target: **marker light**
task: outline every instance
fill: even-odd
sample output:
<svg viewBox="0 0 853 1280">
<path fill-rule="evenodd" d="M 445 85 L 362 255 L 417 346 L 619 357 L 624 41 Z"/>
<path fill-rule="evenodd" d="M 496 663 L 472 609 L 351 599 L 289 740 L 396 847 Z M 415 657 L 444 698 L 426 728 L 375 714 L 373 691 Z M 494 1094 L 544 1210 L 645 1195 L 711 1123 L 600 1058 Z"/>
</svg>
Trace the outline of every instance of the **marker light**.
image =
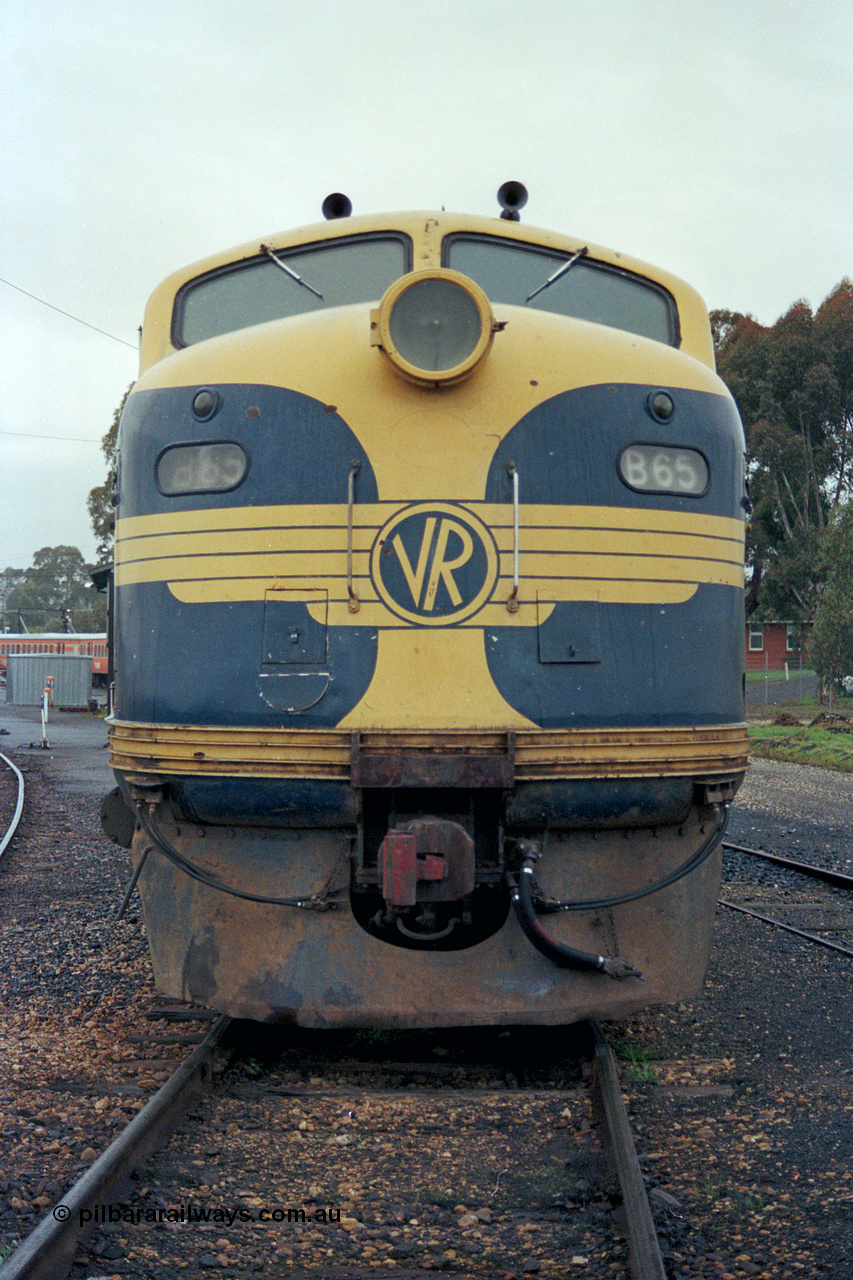
<svg viewBox="0 0 853 1280">
<path fill-rule="evenodd" d="M 421 385 L 437 386 L 455 383 L 470 374 L 487 353 L 493 340 L 495 322 L 488 299 L 478 285 L 459 273 L 445 269 L 430 269 L 410 273 L 396 281 L 387 291 L 378 309 L 371 313 L 372 344 L 380 347 L 402 375 Z"/>
<path fill-rule="evenodd" d="M 649 394 L 647 398 L 647 407 L 652 417 L 661 422 L 668 422 L 672 417 L 675 411 L 675 406 L 672 398 L 667 391 L 658 390 Z"/>
<path fill-rule="evenodd" d="M 195 418 L 200 421 L 207 421 L 214 416 L 220 404 L 220 396 L 216 390 L 205 389 L 196 393 L 192 401 L 192 412 Z"/>
</svg>

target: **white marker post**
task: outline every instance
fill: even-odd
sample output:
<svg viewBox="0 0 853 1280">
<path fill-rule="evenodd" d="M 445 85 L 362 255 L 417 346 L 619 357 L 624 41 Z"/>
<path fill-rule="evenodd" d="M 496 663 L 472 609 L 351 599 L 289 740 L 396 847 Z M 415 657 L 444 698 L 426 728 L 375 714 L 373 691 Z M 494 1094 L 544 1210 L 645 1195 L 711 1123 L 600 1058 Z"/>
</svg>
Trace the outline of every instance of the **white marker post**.
<svg viewBox="0 0 853 1280">
<path fill-rule="evenodd" d="M 48 749 L 49 745 L 47 738 L 48 708 L 51 692 L 49 685 L 52 679 L 49 676 L 48 681 L 43 691 L 41 719 L 42 717 L 42 740 L 40 744 L 42 749 Z"/>
</svg>

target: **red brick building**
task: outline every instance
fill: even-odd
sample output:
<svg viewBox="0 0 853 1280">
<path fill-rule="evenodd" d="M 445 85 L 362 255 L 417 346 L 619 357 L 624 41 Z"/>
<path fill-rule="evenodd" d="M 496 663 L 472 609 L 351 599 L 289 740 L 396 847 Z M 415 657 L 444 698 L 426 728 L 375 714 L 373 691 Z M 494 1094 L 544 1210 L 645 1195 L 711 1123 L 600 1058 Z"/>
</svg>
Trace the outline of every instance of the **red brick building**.
<svg viewBox="0 0 853 1280">
<path fill-rule="evenodd" d="M 745 631 L 746 671 L 765 670 L 783 671 L 787 662 L 790 669 L 807 663 L 807 636 L 809 624 L 774 622 L 747 622 Z"/>
</svg>

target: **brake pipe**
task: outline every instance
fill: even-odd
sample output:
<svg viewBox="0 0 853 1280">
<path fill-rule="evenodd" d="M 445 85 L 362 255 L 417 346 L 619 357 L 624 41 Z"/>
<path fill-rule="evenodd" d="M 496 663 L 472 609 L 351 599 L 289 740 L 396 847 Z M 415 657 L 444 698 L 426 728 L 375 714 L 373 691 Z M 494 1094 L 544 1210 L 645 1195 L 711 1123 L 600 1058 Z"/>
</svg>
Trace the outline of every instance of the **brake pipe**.
<svg viewBox="0 0 853 1280">
<path fill-rule="evenodd" d="M 544 929 L 534 910 L 532 886 L 535 863 L 541 855 L 541 847 L 533 841 L 519 841 L 517 847 L 523 858 L 518 881 L 511 885 L 511 897 L 522 931 L 535 948 L 554 964 L 566 968 L 600 971 L 619 981 L 629 977 L 642 978 L 642 973 L 621 957 L 608 957 L 580 951 L 561 943 Z M 726 829 L 729 815 L 728 804 L 719 809 L 714 828 L 690 857 L 668 876 L 643 888 L 608 898 L 564 902 L 549 904 L 550 910 L 603 910 L 648 896 L 664 889 L 698 868 L 712 853 Z"/>
<path fill-rule="evenodd" d="M 619 981 L 629 977 L 642 978 L 643 974 L 621 957 L 609 957 L 581 951 L 567 946 L 560 942 L 545 930 L 535 915 L 532 899 L 532 884 L 534 867 L 539 855 L 539 850 L 534 844 L 525 842 L 526 855 L 523 861 L 518 882 L 512 888 L 511 895 L 520 927 L 533 946 L 547 959 L 559 967 L 581 970 L 598 970 Z"/>
<path fill-rule="evenodd" d="M 164 856 L 183 873 L 209 888 L 240 899 L 270 905 L 325 910 L 333 909 L 339 904 L 333 899 L 316 896 L 288 897 L 281 898 L 255 894 L 236 886 L 228 885 L 213 875 L 204 871 L 182 855 L 169 841 L 157 824 L 153 813 L 157 806 L 157 799 L 137 798 L 136 811 L 141 825 L 150 842 L 150 846 L 144 850 L 141 862 L 152 849 Z M 132 889 L 131 884 L 127 897 Z"/>
<path fill-rule="evenodd" d="M 562 902 L 546 902 L 541 908 L 548 912 L 564 911 L 597 910 L 607 909 L 650 896 L 670 886 L 697 869 L 714 851 L 726 830 L 730 814 L 729 805 L 713 806 L 719 810 L 715 827 L 705 838 L 697 850 L 677 868 L 667 876 L 649 885 L 618 895 L 597 899 L 574 900 Z M 529 845 L 525 842 L 519 842 L 519 849 L 522 854 Z"/>
</svg>

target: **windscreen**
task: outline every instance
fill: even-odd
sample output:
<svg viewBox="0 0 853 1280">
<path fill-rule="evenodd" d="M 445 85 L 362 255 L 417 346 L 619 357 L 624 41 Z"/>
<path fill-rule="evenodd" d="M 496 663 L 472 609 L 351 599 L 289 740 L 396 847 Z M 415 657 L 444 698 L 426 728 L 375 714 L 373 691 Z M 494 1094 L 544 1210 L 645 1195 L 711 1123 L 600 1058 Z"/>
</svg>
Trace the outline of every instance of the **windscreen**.
<svg viewBox="0 0 853 1280">
<path fill-rule="evenodd" d="M 565 315 L 638 334 L 673 346 L 678 344 L 677 310 L 672 295 L 650 280 L 586 257 L 584 249 L 575 255 L 551 251 L 495 236 L 449 236 L 444 243 L 445 265 L 469 277 L 483 288 L 491 302 L 524 306 Z"/>
<path fill-rule="evenodd" d="M 185 346 L 250 326 L 326 308 L 379 300 L 391 283 L 410 269 L 411 255 L 410 242 L 400 235 L 355 237 L 289 250 L 270 250 L 187 283 L 177 295 L 173 321 L 173 340 L 176 346 Z"/>
</svg>

